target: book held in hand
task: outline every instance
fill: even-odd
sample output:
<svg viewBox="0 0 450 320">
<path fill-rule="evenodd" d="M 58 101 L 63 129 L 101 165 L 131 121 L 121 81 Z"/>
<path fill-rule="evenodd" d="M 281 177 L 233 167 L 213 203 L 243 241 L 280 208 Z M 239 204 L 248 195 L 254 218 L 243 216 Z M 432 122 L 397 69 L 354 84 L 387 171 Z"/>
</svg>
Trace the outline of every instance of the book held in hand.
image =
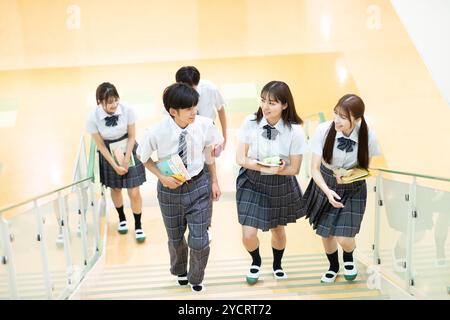
<svg viewBox="0 0 450 320">
<path fill-rule="evenodd" d="M 364 168 L 360 168 L 356 167 L 357 168 L 350 169 L 348 170 L 340 168 L 341 169 L 334 170 L 335 174 L 334 173 L 335 177 L 337 175 L 341 176 L 341 179 L 343 184 L 353 183 L 353 182 L 366 179 L 371 176 L 370 172 Z"/>
<path fill-rule="evenodd" d="M 128 139 L 126 137 L 125 139 L 112 143 L 109 144 L 109 148 L 112 156 L 117 165 L 122 166 L 123 160 L 124 160 L 127 148 Z M 135 165 L 135 161 L 133 155 L 131 155 L 128 163 L 128 167 L 136 166 Z"/>
<path fill-rule="evenodd" d="M 184 183 L 191 178 L 179 155 L 175 154 L 170 157 L 159 161 L 156 164 L 157 168 L 159 169 L 161 173 L 167 176 L 171 176 L 180 181 Z"/>
</svg>

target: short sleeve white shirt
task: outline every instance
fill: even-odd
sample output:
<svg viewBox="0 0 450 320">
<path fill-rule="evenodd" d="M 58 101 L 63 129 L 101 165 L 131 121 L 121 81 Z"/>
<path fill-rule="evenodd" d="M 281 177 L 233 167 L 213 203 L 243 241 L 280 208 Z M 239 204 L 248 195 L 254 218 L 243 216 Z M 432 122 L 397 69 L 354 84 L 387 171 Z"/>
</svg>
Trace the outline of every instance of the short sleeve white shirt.
<svg viewBox="0 0 450 320">
<path fill-rule="evenodd" d="M 104 111 L 104 109 L 100 106 L 95 107 L 91 112 L 88 117 L 86 128 L 88 133 L 99 133 L 101 137 L 105 140 L 112 140 L 120 138 L 128 132 L 128 125 L 134 124 L 136 120 L 136 115 L 132 108 L 126 106 L 120 103 L 116 111 L 113 115 L 118 115 L 118 120 L 116 126 L 106 126 L 106 117 L 112 116 Z"/>
<path fill-rule="evenodd" d="M 255 160 L 261 160 L 268 157 L 277 156 L 286 159 L 288 159 L 290 155 L 301 155 L 307 152 L 307 145 L 303 128 L 298 124 L 292 124 L 290 129 L 281 118 L 274 127 L 277 132 L 275 137 L 272 141 L 263 136 L 266 129 L 262 128 L 269 123 L 267 121 L 264 116 L 258 124 L 255 115 L 249 115 L 238 130 L 238 141 L 249 145 L 248 158 Z"/>
<path fill-rule="evenodd" d="M 182 132 L 186 130 L 187 160 L 187 168 L 188 172 L 192 177 L 197 175 L 203 169 L 205 162 L 204 149 L 209 146 L 223 143 L 224 139 L 217 129 L 212 120 L 208 118 L 197 115 L 195 121 L 182 130 L 168 114 L 158 123 L 147 130 L 143 139 L 139 141 L 139 145 L 136 152 L 140 156 L 140 160 L 144 163 L 148 161 L 154 152 L 157 152 L 158 159 L 164 159 L 178 153 L 179 142 L 179 138 Z"/>
<path fill-rule="evenodd" d="M 219 90 L 211 81 L 205 80 L 200 80 L 198 85 L 196 89 L 199 94 L 199 100 L 197 106 L 198 114 L 202 116 L 208 117 L 214 121 L 216 117 L 217 112 L 225 105 L 225 101 Z"/>
<path fill-rule="evenodd" d="M 360 125 L 360 121 L 359 121 L 348 138 L 342 132 L 337 131 L 336 134 L 333 151 L 333 155 L 331 163 L 331 168 L 339 168 L 350 169 L 356 167 L 358 164 L 357 156 L 358 148 L 358 137 Z M 328 132 L 333 121 L 332 120 L 319 124 L 315 132 L 311 145 L 312 152 L 317 155 L 322 156 L 323 149 Z M 369 134 L 368 140 L 369 158 L 381 154 L 374 132 L 369 127 L 368 136 Z M 349 152 L 337 148 L 338 140 L 341 137 L 352 139 L 356 143 L 353 147 L 353 151 Z"/>
</svg>

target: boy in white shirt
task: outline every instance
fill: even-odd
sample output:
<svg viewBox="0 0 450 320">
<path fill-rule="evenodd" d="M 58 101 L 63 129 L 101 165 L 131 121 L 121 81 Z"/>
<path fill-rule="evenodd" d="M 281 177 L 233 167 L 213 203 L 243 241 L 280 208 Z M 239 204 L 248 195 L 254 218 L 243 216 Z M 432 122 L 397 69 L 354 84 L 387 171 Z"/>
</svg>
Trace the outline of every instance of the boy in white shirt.
<svg viewBox="0 0 450 320">
<path fill-rule="evenodd" d="M 222 134 L 224 138 L 224 142 L 222 144 L 215 146 L 213 152 L 214 156 L 218 157 L 224 149 L 227 141 L 227 126 L 225 110 L 225 101 L 217 87 L 210 81 L 204 79 L 200 80 L 200 72 L 195 66 L 182 66 L 176 73 L 176 82 L 186 83 L 193 88 L 199 93 L 199 100 L 197 106 L 197 114 L 207 117 L 215 121 L 217 113 L 218 114 L 222 129 Z M 211 226 L 209 226 L 208 231 L 209 239 L 212 240 L 211 230 Z M 205 165 L 205 171 L 208 175 L 208 169 Z"/>
<path fill-rule="evenodd" d="M 227 126 L 225 110 L 225 101 L 217 87 L 210 81 L 204 79 L 200 80 L 200 72 L 195 66 L 182 66 L 176 73 L 176 82 L 186 83 L 193 88 L 199 93 L 199 101 L 197 107 L 197 111 L 199 115 L 207 117 L 215 121 L 217 114 L 221 124 L 224 143 L 216 147 L 216 156 L 218 156 L 225 147 L 227 138 Z"/>
<path fill-rule="evenodd" d="M 213 146 L 223 143 L 223 139 L 211 119 L 197 115 L 197 106 L 199 94 L 191 87 L 183 83 L 175 83 L 165 89 L 163 96 L 164 106 L 169 114 L 160 122 L 148 130 L 142 142 L 138 148 L 137 153 L 147 169 L 159 178 L 157 187 L 158 199 L 168 237 L 168 242 L 171 264 L 170 272 L 178 277 L 178 284 L 183 285 L 190 284 L 193 292 L 200 292 L 204 290 L 202 282 L 210 250 L 207 229 L 210 224 L 212 213 L 212 201 L 217 201 L 221 194 L 217 179 L 214 158 L 210 156 Z M 151 155 L 156 150 L 159 159 L 167 158 L 175 154 L 179 155 L 192 179 L 184 183 L 172 177 L 163 175 L 152 160 Z M 190 230 L 187 244 L 184 235 L 187 226 Z M 205 161 L 208 167 L 209 175 L 204 172 Z M 190 254 L 189 271 L 187 260 L 189 246 Z"/>
</svg>

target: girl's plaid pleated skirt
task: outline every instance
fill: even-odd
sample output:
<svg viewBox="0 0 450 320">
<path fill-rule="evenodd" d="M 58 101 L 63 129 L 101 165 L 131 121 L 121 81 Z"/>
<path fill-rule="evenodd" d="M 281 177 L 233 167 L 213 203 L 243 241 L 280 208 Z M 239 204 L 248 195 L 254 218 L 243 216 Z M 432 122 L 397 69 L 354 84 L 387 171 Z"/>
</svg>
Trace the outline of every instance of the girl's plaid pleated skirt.
<svg viewBox="0 0 450 320">
<path fill-rule="evenodd" d="M 302 206 L 306 217 L 315 230 L 317 234 L 324 237 L 333 236 L 354 237 L 359 231 L 365 210 L 367 197 L 367 189 L 365 180 L 356 181 L 350 184 L 338 184 L 332 170 L 329 169 L 322 164 L 320 168 L 321 173 L 328 187 L 336 192 L 341 198 L 340 202 L 344 204 L 344 208 L 334 208 L 329 202 L 325 194 L 312 179 L 309 184 L 302 200 Z"/>
<path fill-rule="evenodd" d="M 301 211 L 300 203 L 302 195 L 296 176 L 264 175 L 257 171 L 241 168 L 236 183 L 236 197 L 239 223 L 243 225 L 254 227 L 263 231 L 267 231 L 280 225 L 285 225 L 295 222 L 300 217 Z"/>
<path fill-rule="evenodd" d="M 99 170 L 100 180 L 101 184 L 107 187 L 114 188 L 133 188 L 142 185 L 146 180 L 145 172 L 145 168 L 142 162 L 138 159 L 136 155 L 136 150 L 138 145 L 139 144 L 135 143 L 132 154 L 134 158 L 136 165 L 128 168 L 128 171 L 125 175 L 121 176 L 116 173 L 112 167 L 99 151 Z M 127 135 L 115 140 L 104 140 L 105 146 L 109 151 L 109 144 L 127 138 Z"/>
</svg>

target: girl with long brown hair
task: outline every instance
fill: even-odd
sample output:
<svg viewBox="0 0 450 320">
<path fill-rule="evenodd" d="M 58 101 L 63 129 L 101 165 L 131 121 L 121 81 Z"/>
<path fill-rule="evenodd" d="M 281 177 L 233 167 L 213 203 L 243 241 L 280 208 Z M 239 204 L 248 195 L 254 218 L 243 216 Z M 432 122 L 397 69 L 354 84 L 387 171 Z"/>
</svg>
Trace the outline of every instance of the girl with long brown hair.
<svg viewBox="0 0 450 320">
<path fill-rule="evenodd" d="M 285 226 L 289 223 L 294 223 L 302 215 L 301 206 L 302 194 L 296 176 L 299 172 L 303 155 L 307 147 L 303 130 L 301 126 L 302 122 L 296 111 L 292 94 L 287 84 L 281 81 L 271 81 L 264 86 L 261 93 L 261 103 L 256 113 L 247 117 L 238 132 L 238 144 L 237 162 L 241 167 L 236 183 L 236 197 L 239 222 L 242 226 L 242 239 L 244 247 L 249 253 L 252 259 L 252 263 L 246 277 L 247 283 L 254 284 L 259 280 L 261 261 L 259 249 L 258 229 L 264 231 L 270 230 L 272 234 L 272 243 L 273 258 L 272 271 L 275 279 L 286 279 L 287 275 L 281 265 L 286 242 Z M 272 162 L 267 164 L 269 158 Z"/>
<path fill-rule="evenodd" d="M 317 128 L 311 146 L 313 155 L 311 167 L 312 179 L 302 199 L 302 206 L 311 225 L 322 238 L 323 245 L 330 264 L 329 270 L 322 276 L 321 281 L 327 283 L 334 282 L 339 271 L 338 244 L 343 248 L 344 273 L 345 280 L 354 280 L 357 275 L 357 269 L 353 259 L 353 252 L 356 246 L 354 237 L 359 232 L 366 205 L 367 191 L 365 179 L 344 184 L 341 175 L 344 169 L 348 170 L 357 167 L 368 169 L 371 157 L 380 154 L 373 131 L 369 129 L 364 117 L 365 105 L 361 98 L 353 94 L 346 94 L 338 102 L 334 108 L 334 120 L 322 123 Z"/>
</svg>

